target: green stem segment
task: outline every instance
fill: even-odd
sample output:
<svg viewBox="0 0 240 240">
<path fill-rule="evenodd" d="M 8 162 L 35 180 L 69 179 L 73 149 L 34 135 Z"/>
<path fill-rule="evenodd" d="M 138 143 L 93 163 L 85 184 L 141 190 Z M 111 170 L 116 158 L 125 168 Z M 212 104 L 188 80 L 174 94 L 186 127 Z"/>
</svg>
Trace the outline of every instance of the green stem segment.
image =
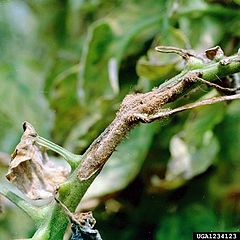
<svg viewBox="0 0 240 240">
<path fill-rule="evenodd" d="M 67 181 L 61 185 L 58 192 L 59 198 L 67 207 L 71 212 L 74 212 L 77 206 L 87 190 L 90 185 L 97 175 L 96 173 L 92 178 L 86 181 L 80 181 L 77 176 L 77 170 L 75 170 Z M 50 218 L 46 220 L 46 224 L 42 225 L 42 227 L 37 231 L 33 237 L 33 239 L 46 240 L 44 239 L 51 240 L 62 239 L 64 235 L 67 225 L 69 222 L 68 218 L 66 214 L 57 202 L 52 205 L 52 213 Z M 39 233 L 43 233 L 49 237 L 38 238 Z"/>
<path fill-rule="evenodd" d="M 7 198 L 21 209 L 31 217 L 37 226 L 38 225 L 46 218 L 47 213 L 49 210 L 49 206 L 45 207 L 37 207 L 28 202 L 24 199 L 20 197 L 14 193 L 10 191 L 5 188 L 0 188 L 0 193 Z"/>
<path fill-rule="evenodd" d="M 74 154 L 73 153 L 58 145 L 40 136 L 37 136 L 36 141 L 36 143 L 40 145 L 41 146 L 46 147 L 46 148 L 51 150 L 57 153 L 63 157 L 70 165 L 74 170 L 76 167 L 79 163 L 83 156 Z"/>
</svg>

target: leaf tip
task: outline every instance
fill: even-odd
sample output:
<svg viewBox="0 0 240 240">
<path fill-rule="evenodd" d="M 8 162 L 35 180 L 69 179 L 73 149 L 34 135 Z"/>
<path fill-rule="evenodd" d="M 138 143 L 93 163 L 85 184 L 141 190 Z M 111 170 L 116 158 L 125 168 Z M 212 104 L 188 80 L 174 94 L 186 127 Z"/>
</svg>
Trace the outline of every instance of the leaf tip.
<svg viewBox="0 0 240 240">
<path fill-rule="evenodd" d="M 23 126 L 24 134 L 25 132 L 28 136 L 29 135 L 33 137 L 36 137 L 37 135 L 37 133 L 33 126 L 28 122 L 26 121 L 24 121 L 22 125 Z"/>
</svg>

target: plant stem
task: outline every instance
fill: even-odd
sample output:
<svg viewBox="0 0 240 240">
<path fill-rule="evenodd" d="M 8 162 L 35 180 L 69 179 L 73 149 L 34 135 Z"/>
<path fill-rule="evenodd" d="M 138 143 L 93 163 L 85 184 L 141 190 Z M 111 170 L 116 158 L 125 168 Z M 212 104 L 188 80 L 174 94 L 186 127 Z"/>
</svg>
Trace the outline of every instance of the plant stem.
<svg viewBox="0 0 240 240">
<path fill-rule="evenodd" d="M 95 179 L 96 175 L 95 175 L 90 179 L 86 181 L 79 181 L 78 177 L 77 176 L 77 170 L 75 170 L 67 181 L 61 185 L 58 192 L 59 194 L 59 198 L 67 207 L 71 212 L 74 212 L 77 206 L 88 188 L 91 184 L 94 179 Z M 47 218 L 47 223 L 41 227 L 38 231 L 41 232 L 46 232 L 49 234 L 47 239 L 50 240 L 62 239 L 64 235 L 67 225 L 69 222 L 67 217 L 62 208 L 55 202 L 52 207 L 52 212 L 51 216 L 48 220 Z M 37 239 L 45 240 L 45 238 L 36 238 Z M 35 239 L 35 235 L 34 235 L 33 239 Z"/>
<path fill-rule="evenodd" d="M 59 189 L 59 199 L 67 206 L 69 210 L 73 212 L 82 198 L 86 191 L 100 171 L 102 167 L 109 158 L 116 147 L 127 133 L 129 131 L 140 122 L 140 119 L 132 118 L 134 113 L 147 114 L 143 111 L 149 106 L 157 111 L 161 107 L 179 97 L 191 89 L 199 83 L 189 81 L 189 76 L 201 74 L 201 78 L 208 81 L 212 81 L 224 76 L 235 73 L 240 72 L 240 65 L 239 56 L 235 55 L 226 59 L 230 63 L 224 64 L 221 62 L 204 64 L 199 68 L 198 62 L 195 68 L 193 65 L 190 70 L 186 69 L 181 73 L 150 92 L 143 94 L 135 94 L 129 95 L 125 98 L 117 115 L 117 116 L 109 126 L 92 144 L 87 150 L 83 156 L 81 163 L 77 169 L 72 174 L 68 181 L 62 184 Z M 68 222 L 67 218 L 62 209 L 55 203 L 53 207 L 52 214 L 47 226 L 50 232 L 49 239 L 62 239 Z M 43 141 L 48 148 L 53 149 L 61 154 L 64 154 L 65 158 L 70 158 L 74 159 L 79 157 L 67 152 L 60 147 L 52 144 L 48 145 L 48 141 Z M 123 126 L 120 124 L 126 125 L 130 121 L 126 131 L 121 131 Z M 91 172 L 85 174 L 85 170 L 90 171 Z M 119 123 L 118 118 L 122 118 Z"/>
<path fill-rule="evenodd" d="M 45 207 L 38 207 L 34 206 L 30 203 L 25 200 L 14 193 L 5 188 L 0 188 L 0 193 L 7 198 L 21 209 L 26 213 L 27 213 L 32 220 L 38 225 L 45 219 L 50 207 L 49 206 Z"/>
<path fill-rule="evenodd" d="M 45 147 L 57 153 L 63 157 L 70 165 L 73 168 L 71 169 L 75 169 L 77 165 L 78 165 L 82 158 L 82 156 L 80 155 L 73 154 L 73 153 L 58 145 L 40 136 L 37 136 L 36 139 L 36 143 L 40 145 L 41 146 Z"/>
</svg>

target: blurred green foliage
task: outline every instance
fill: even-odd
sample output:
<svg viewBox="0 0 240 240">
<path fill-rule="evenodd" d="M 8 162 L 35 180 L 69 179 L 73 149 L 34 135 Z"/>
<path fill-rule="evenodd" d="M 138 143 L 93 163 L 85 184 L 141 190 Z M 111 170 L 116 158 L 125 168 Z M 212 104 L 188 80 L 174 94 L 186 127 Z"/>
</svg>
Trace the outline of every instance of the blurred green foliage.
<svg viewBox="0 0 240 240">
<path fill-rule="evenodd" d="M 76 153 L 82 153 L 113 119 L 122 99 L 127 93 L 135 91 L 148 91 L 178 73 L 183 67 L 181 59 L 173 55 L 159 54 L 152 49 L 157 45 L 169 45 L 201 51 L 219 44 L 227 54 L 234 54 L 240 46 L 239 42 L 240 6 L 239 1 L 167 0 L 127 0 L 108 1 L 100 0 L 25 0 L 1 0 L 0 6 L 0 151 L 10 153 L 18 141 L 21 134 L 21 123 L 26 120 L 32 123 L 40 134 Z M 240 185 L 240 102 L 233 102 L 229 104 L 220 104 L 201 108 L 175 116 L 161 123 L 142 125 L 132 131 L 113 155 L 88 191 L 87 197 L 99 199 L 101 203 L 95 213 L 98 227 L 103 239 L 127 239 L 184 240 L 191 239 L 192 231 L 217 231 L 240 230 L 240 209 L 239 205 Z M 0 239 L 31 237 L 34 228 L 18 210 L 4 201 L 5 210 L 0 219 Z M 214 94 L 203 87 L 190 94 L 187 99 L 181 99 L 177 104 L 188 102 Z M 3 178 L 7 168 L 2 166 L 1 174 Z"/>
</svg>

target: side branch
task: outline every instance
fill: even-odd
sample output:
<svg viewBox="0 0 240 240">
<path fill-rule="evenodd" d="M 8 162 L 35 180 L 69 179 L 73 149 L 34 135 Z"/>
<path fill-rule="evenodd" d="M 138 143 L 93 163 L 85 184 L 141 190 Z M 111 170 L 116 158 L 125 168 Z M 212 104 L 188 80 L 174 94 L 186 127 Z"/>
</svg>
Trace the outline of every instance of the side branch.
<svg viewBox="0 0 240 240">
<path fill-rule="evenodd" d="M 161 109 L 158 114 L 148 116 L 143 114 L 137 114 L 136 117 L 137 117 L 144 123 L 150 123 L 157 120 L 160 120 L 173 114 L 175 114 L 183 111 L 188 110 L 199 107 L 203 106 L 210 105 L 221 102 L 234 100 L 239 99 L 240 99 L 240 94 L 233 94 L 235 95 L 225 96 L 216 97 L 208 99 L 207 99 L 197 102 L 189 104 L 173 109 Z"/>
</svg>

